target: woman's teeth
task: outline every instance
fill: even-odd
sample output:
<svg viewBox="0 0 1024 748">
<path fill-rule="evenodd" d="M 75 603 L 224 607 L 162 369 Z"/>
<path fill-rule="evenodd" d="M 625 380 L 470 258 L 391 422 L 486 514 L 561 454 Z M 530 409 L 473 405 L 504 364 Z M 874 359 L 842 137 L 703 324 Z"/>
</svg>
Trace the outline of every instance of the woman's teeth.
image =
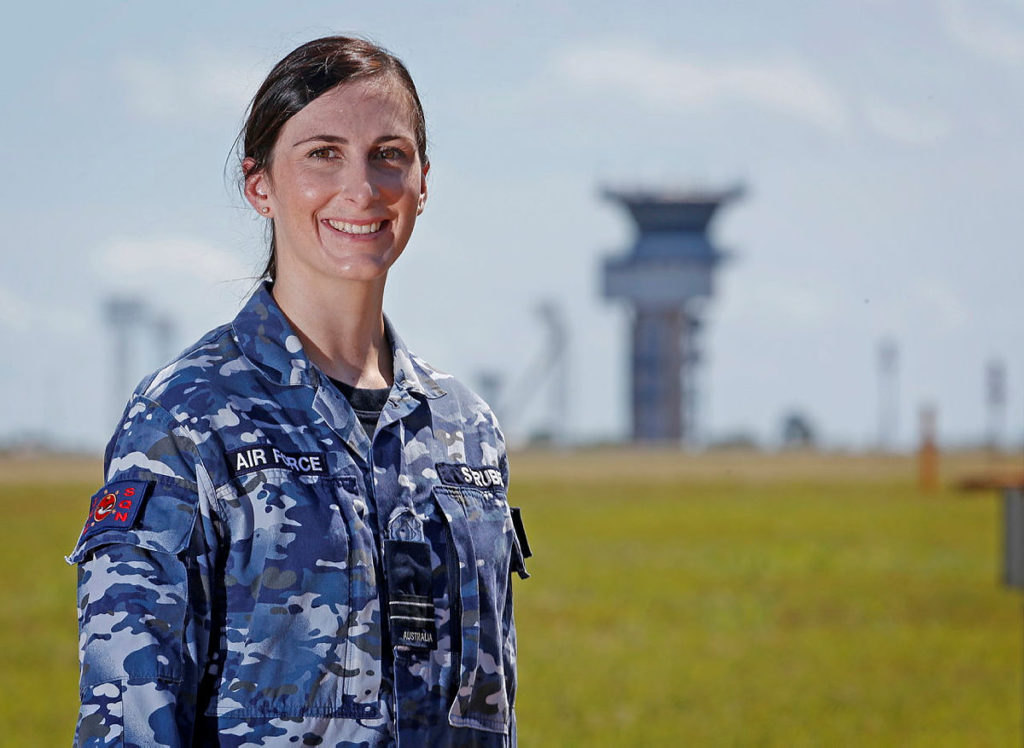
<svg viewBox="0 0 1024 748">
<path fill-rule="evenodd" d="M 376 232 L 380 229 L 382 222 L 378 222 L 367 224 L 354 224 L 328 219 L 327 222 L 333 228 L 344 233 L 357 234 L 368 234 Z"/>
</svg>

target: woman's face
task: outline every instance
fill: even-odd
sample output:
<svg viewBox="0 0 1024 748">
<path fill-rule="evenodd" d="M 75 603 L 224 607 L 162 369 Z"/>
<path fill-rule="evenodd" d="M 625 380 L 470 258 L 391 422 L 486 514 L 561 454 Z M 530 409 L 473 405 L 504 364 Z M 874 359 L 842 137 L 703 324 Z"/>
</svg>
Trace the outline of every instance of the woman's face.
<svg viewBox="0 0 1024 748">
<path fill-rule="evenodd" d="M 269 170 L 248 175 L 244 192 L 255 209 L 274 220 L 278 278 L 312 282 L 332 278 L 364 281 L 381 280 L 404 249 L 427 196 L 426 177 L 428 167 L 419 161 L 409 97 L 399 84 L 386 77 L 346 82 L 315 99 L 286 122 L 277 137 Z"/>
</svg>

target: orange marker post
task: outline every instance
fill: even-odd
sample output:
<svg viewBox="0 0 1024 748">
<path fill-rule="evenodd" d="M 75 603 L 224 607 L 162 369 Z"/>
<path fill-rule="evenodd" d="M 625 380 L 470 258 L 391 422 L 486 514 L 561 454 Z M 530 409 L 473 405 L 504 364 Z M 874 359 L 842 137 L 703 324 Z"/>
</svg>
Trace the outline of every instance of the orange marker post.
<svg viewBox="0 0 1024 748">
<path fill-rule="evenodd" d="M 936 440 L 936 426 L 937 416 L 934 406 L 926 405 L 920 409 L 920 444 L 918 452 L 918 479 L 919 489 L 924 493 L 935 493 L 939 487 L 939 455 Z"/>
</svg>

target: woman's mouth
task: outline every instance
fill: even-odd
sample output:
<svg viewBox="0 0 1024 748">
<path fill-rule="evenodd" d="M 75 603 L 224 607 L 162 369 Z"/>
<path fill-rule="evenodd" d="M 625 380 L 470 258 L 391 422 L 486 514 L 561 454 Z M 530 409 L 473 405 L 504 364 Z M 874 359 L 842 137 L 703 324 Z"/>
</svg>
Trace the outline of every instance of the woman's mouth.
<svg viewBox="0 0 1024 748">
<path fill-rule="evenodd" d="M 354 235 L 367 235 L 377 233 L 387 226 L 390 220 L 386 219 L 370 223 L 351 223 L 343 221 L 331 219 L 325 219 L 325 222 L 333 229 L 342 233 Z"/>
</svg>

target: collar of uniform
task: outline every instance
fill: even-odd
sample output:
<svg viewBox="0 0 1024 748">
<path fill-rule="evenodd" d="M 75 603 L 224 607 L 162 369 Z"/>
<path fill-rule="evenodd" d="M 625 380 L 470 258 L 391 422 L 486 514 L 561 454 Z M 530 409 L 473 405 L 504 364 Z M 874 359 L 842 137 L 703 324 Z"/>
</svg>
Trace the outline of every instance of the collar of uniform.
<svg viewBox="0 0 1024 748">
<path fill-rule="evenodd" d="M 430 399 L 442 396 L 447 393 L 437 380 L 444 376 L 410 351 L 395 330 L 389 319 L 385 314 L 384 319 L 387 335 L 391 342 L 392 348 L 395 383 L 400 389 L 419 393 Z"/>
<path fill-rule="evenodd" d="M 305 385 L 315 387 L 319 385 L 319 373 L 306 356 L 299 339 L 272 295 L 270 282 L 263 282 L 232 322 L 232 330 L 244 356 L 271 380 L 280 385 Z M 428 398 L 438 398 L 446 393 L 437 380 L 442 375 L 409 351 L 385 315 L 385 327 L 392 346 L 395 383 L 401 390 L 420 393 Z"/>
<path fill-rule="evenodd" d="M 300 341 L 271 294 L 271 284 L 265 281 L 252 295 L 232 323 L 233 333 L 244 356 L 270 380 L 280 385 L 306 385 L 315 387 L 317 383 L 312 373 L 314 368 L 304 352 Z"/>
</svg>

